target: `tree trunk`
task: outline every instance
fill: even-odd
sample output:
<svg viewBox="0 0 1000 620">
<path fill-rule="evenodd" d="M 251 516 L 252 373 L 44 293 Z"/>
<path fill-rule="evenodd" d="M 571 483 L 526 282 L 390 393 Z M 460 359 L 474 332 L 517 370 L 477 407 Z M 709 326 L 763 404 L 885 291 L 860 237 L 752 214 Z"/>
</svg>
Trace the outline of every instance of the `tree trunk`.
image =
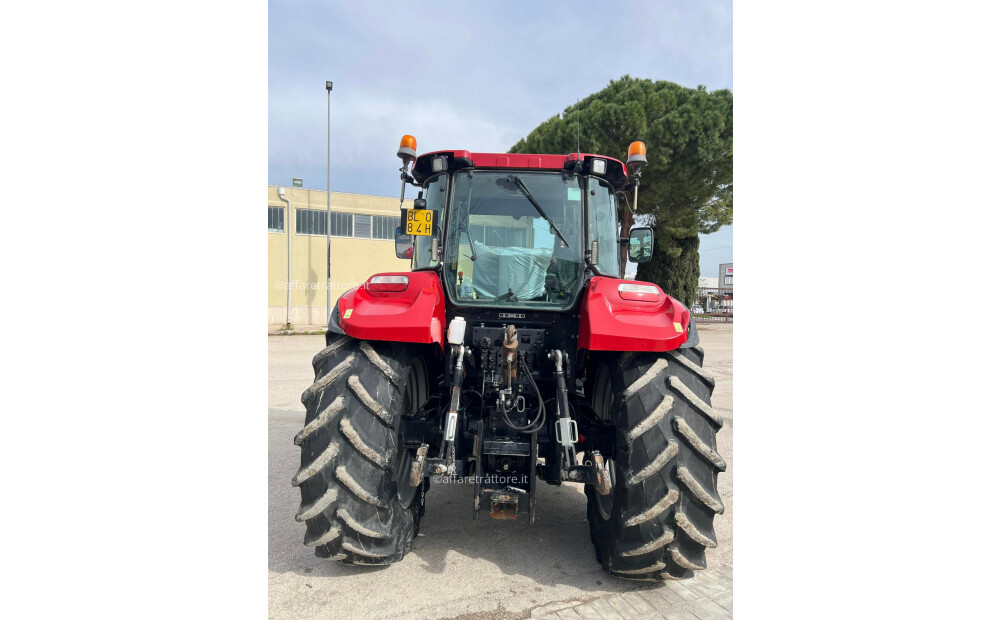
<svg viewBox="0 0 1000 620">
<path fill-rule="evenodd" d="M 674 245 L 681 248 L 681 254 L 676 258 L 670 258 L 663 247 L 658 244 L 654 249 L 652 261 L 638 266 L 636 279 L 656 283 L 668 294 L 690 308 L 696 297 L 700 271 L 698 250 L 700 243 L 699 237 L 695 236 L 690 238 L 674 239 Z"/>
</svg>

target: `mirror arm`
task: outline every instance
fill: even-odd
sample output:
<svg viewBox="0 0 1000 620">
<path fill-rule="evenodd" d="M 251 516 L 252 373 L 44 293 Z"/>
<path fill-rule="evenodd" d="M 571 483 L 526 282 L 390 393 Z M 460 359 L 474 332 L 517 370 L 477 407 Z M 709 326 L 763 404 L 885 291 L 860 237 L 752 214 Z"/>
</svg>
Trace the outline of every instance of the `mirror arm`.
<svg viewBox="0 0 1000 620">
<path fill-rule="evenodd" d="M 630 205 L 626 194 L 626 204 L 632 214 L 636 214 L 638 201 L 638 191 L 640 183 L 641 174 L 641 170 L 637 169 L 633 174 L 632 180 L 621 189 L 622 193 L 632 190 L 633 194 L 633 199 Z"/>
<path fill-rule="evenodd" d="M 400 176 L 402 182 L 401 185 L 400 209 L 404 203 L 405 197 L 406 184 L 409 183 L 414 186 L 421 187 L 420 185 L 416 183 L 412 176 L 407 173 L 407 168 L 408 164 L 404 162 L 404 165 L 399 169 L 401 173 Z"/>
<path fill-rule="evenodd" d="M 584 251 L 584 261 L 588 268 L 593 272 L 600 275 L 600 273 L 597 269 L 593 254 L 596 249 L 599 253 L 598 241 L 592 241 L 590 249 Z"/>
<path fill-rule="evenodd" d="M 623 186 L 621 191 L 627 191 L 631 190 L 639 185 L 641 176 L 641 170 L 636 170 L 632 173 L 631 180 L 627 184 Z"/>
<path fill-rule="evenodd" d="M 401 173 L 400 177 L 404 184 L 408 183 L 417 187 L 421 187 L 421 185 L 415 181 L 415 180 L 411 175 L 407 173 L 407 167 L 405 166 L 399 169 Z"/>
</svg>

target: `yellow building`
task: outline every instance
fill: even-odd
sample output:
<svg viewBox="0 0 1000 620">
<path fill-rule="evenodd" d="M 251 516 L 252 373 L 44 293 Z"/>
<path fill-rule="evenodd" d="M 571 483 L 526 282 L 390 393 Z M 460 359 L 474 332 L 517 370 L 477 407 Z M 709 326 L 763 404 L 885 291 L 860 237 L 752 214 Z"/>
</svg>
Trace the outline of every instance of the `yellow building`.
<svg viewBox="0 0 1000 620">
<path fill-rule="evenodd" d="M 278 186 L 268 185 L 268 322 L 270 326 L 285 325 L 287 289 L 291 288 L 290 323 L 294 326 L 326 324 L 326 222 L 327 194 L 324 190 L 284 187 L 284 197 L 290 204 L 291 214 L 286 213 L 286 203 L 278 197 Z M 397 198 L 330 192 L 331 223 L 330 235 L 331 247 L 331 308 L 343 292 L 362 283 L 375 272 L 410 271 L 410 260 L 396 259 L 394 247 L 394 232 L 399 225 L 400 205 Z M 291 242 L 291 278 L 288 277 L 287 260 L 289 238 Z M 404 206 L 411 209 L 413 200 L 407 200 Z"/>
</svg>

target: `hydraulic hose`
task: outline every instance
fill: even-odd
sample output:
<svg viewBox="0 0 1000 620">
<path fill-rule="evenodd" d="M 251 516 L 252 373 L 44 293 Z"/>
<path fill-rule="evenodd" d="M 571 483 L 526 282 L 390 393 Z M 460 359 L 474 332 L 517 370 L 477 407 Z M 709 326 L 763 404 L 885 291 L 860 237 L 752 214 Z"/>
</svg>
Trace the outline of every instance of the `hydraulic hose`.
<svg viewBox="0 0 1000 620">
<path fill-rule="evenodd" d="M 535 418 L 526 425 L 520 426 L 513 423 L 508 416 L 508 411 L 501 396 L 499 400 L 500 408 L 504 423 L 510 428 L 516 431 L 526 434 L 535 434 L 545 426 L 546 418 L 546 411 L 542 396 L 538 387 L 525 363 L 523 358 L 520 358 L 519 364 L 527 377 L 535 392 L 539 402 L 539 407 L 537 412 Z"/>
<path fill-rule="evenodd" d="M 466 389 L 462 391 L 462 394 L 471 394 L 475 396 L 479 399 L 480 405 L 480 418 L 485 417 L 485 400 L 483 396 L 480 392 L 473 389 Z"/>
</svg>

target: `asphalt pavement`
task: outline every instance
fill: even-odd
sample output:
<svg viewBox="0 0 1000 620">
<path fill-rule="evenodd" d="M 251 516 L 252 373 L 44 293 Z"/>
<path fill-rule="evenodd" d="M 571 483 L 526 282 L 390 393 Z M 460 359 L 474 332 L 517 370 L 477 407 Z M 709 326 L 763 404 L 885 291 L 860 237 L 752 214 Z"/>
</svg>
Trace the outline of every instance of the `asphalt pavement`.
<svg viewBox="0 0 1000 620">
<path fill-rule="evenodd" d="M 654 584 L 616 579 L 605 574 L 597 563 L 586 519 L 586 499 L 581 485 L 537 486 L 536 521 L 472 520 L 472 485 L 434 483 L 428 492 L 426 512 L 410 553 L 399 563 L 382 567 L 354 567 L 315 557 L 312 549 L 303 545 L 304 526 L 293 519 L 299 505 L 299 492 L 290 482 L 299 465 L 299 451 L 291 439 L 303 427 L 304 411 L 298 396 L 313 380 L 310 358 L 323 347 L 323 336 L 269 336 L 269 533 L 269 616 L 273 618 L 415 618 L 509 619 L 535 617 L 731 617 L 731 585 L 733 502 L 732 413 L 732 323 L 698 326 L 702 345 L 706 352 L 705 366 L 717 381 L 712 405 L 725 421 L 718 437 L 718 450 L 729 466 L 719 477 L 719 488 L 726 511 L 715 519 L 718 548 L 707 550 L 708 570 L 685 582 Z"/>
</svg>

